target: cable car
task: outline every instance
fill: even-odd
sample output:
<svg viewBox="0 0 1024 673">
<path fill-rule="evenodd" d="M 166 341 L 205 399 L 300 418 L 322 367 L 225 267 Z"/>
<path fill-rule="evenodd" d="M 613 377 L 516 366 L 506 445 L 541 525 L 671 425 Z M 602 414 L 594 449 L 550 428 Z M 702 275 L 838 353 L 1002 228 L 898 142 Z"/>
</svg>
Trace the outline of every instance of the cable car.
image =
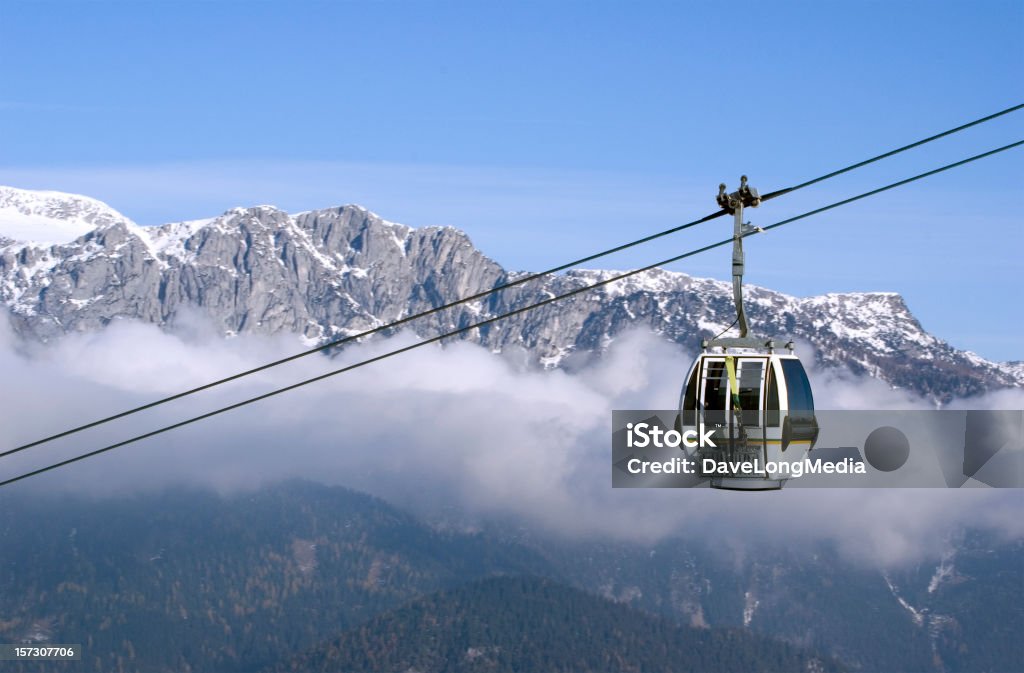
<svg viewBox="0 0 1024 673">
<path fill-rule="evenodd" d="M 693 431 L 710 441 L 686 450 L 688 458 L 695 461 L 702 476 L 708 479 L 711 487 L 738 490 L 779 490 L 793 471 L 785 464 L 803 461 L 817 439 L 818 431 L 810 382 L 790 340 L 785 346 L 786 352 L 778 352 L 774 340 L 749 337 L 742 299 L 742 278 L 744 267 L 742 238 L 757 230 L 742 222 L 744 206 L 755 207 L 761 202 L 743 175 L 738 192 L 725 194 L 725 184 L 719 187 L 718 204 L 735 216 L 733 256 L 733 286 L 740 334 L 738 338 L 716 338 L 702 342 L 702 352 L 691 367 L 681 391 L 677 423 L 679 432 Z"/>
<path fill-rule="evenodd" d="M 700 436 L 707 436 L 715 446 L 700 446 L 688 450 L 688 458 L 695 460 L 712 487 L 742 490 L 779 489 L 792 472 L 783 463 L 802 462 L 818 437 L 811 386 L 802 364 L 788 343 L 786 353 L 776 352 L 771 342 L 764 342 L 764 353 L 749 348 L 740 353 L 717 353 L 707 350 L 698 357 L 690 369 L 680 396 L 681 433 L 693 429 Z M 704 459 L 712 459 L 717 466 L 723 463 L 732 464 L 731 474 L 725 475 L 716 470 L 703 471 Z M 735 468 L 736 463 L 751 463 L 749 475 Z M 770 463 L 779 469 L 766 473 Z"/>
</svg>

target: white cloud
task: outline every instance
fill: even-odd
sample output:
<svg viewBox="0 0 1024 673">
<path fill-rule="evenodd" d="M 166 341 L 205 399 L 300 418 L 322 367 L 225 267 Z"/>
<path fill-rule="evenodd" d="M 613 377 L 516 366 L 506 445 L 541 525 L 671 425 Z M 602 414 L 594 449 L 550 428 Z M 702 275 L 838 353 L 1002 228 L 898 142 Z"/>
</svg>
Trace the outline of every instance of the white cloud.
<svg viewBox="0 0 1024 673">
<path fill-rule="evenodd" d="M 1016 492 L 977 491 L 792 489 L 768 494 L 611 488 L 609 432 L 612 408 L 673 408 L 690 359 L 679 347 L 640 331 L 616 339 L 607 357 L 576 373 L 533 371 L 469 343 L 424 348 L 26 480 L 9 488 L 113 495 L 182 483 L 206 485 L 221 490 L 245 489 L 286 477 L 302 477 L 370 492 L 421 513 L 453 508 L 469 518 L 515 520 L 551 533 L 651 541 L 672 534 L 714 534 L 734 544 L 772 539 L 795 541 L 831 538 L 849 556 L 878 564 L 899 563 L 942 551 L 936 546 L 946 533 L 973 522 L 1019 536 L 1024 503 Z M 208 338 L 198 329 L 188 337 L 163 333 L 152 326 L 123 322 L 98 333 L 72 335 L 45 349 L 24 349 L 8 333 L 0 337 L 0 373 L 9 384 L 0 389 L 0 421 L 11 446 L 300 350 L 293 337 Z M 413 342 L 409 334 L 347 349 L 333 362 L 317 356 L 110 425 L 0 460 L 4 478 Z M 885 393 L 874 382 L 848 381 L 816 373 L 818 398 L 851 408 Z"/>
</svg>

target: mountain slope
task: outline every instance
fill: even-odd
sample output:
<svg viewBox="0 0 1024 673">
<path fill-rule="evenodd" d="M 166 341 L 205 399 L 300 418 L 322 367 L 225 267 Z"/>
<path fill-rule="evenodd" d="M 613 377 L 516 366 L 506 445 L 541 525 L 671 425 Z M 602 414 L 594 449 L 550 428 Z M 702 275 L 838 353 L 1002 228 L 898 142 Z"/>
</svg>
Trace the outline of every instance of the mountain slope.
<svg viewBox="0 0 1024 673">
<path fill-rule="evenodd" d="M 311 343 L 352 334 L 519 278 L 476 250 L 463 232 L 450 228 L 412 228 L 389 222 L 355 205 L 291 215 L 270 206 L 232 210 L 214 219 L 142 229 L 127 221 L 103 220 L 96 228 L 71 243 L 50 246 L 0 242 L 0 303 L 9 306 L 15 331 L 26 338 L 50 340 L 68 332 L 99 329 L 114 319 L 137 319 L 171 329 L 185 310 L 200 311 L 226 334 L 289 332 L 302 335 Z M 747 288 L 747 310 L 753 331 L 776 337 L 804 339 L 815 346 L 822 366 L 845 368 L 941 400 L 1024 384 L 1024 372 L 1017 366 L 995 364 L 952 347 L 924 331 L 898 294 L 854 293 L 800 299 L 757 287 Z M 654 270 L 463 335 L 496 351 L 522 347 L 544 366 L 567 366 L 603 349 L 626 328 L 641 326 L 691 348 L 733 322 L 731 285 L 674 272 Z M 613 272 L 579 270 L 526 284 L 419 321 L 412 327 L 422 337 L 465 325 L 607 278 Z"/>
<path fill-rule="evenodd" d="M 290 482 L 227 498 L 182 488 L 159 495 L 92 500 L 54 497 L 26 498 L 0 493 L 0 563 L 5 587 L 0 593 L 0 642 L 81 643 L 84 661 L 67 664 L 67 670 L 212 671 L 252 671 L 310 648 L 339 632 L 426 593 L 496 574 L 547 573 L 549 568 L 534 551 L 473 535 L 436 532 L 414 518 L 370 496 L 306 482 Z M 25 665 L 22 670 L 56 670 L 51 664 Z"/>
<path fill-rule="evenodd" d="M 696 626 L 744 628 L 834 657 L 855 671 L 1022 671 L 1024 643 L 1014 635 L 1024 624 L 1024 563 L 1024 542 L 1001 540 L 992 533 L 969 531 L 949 539 L 942 559 L 885 571 L 844 558 L 828 543 L 777 544 L 749 541 L 735 549 L 714 536 L 704 541 L 666 539 L 650 547 L 600 542 L 537 546 L 556 571 L 571 577 L 574 585 L 644 610 Z"/>
<path fill-rule="evenodd" d="M 738 671 L 817 671 L 840 670 L 838 665 L 780 643 L 740 631 L 686 628 L 599 597 L 539 578 L 492 578 L 420 599 L 383 615 L 291 661 L 276 670 L 365 672 L 416 671 L 423 673 L 513 673 L 521 671 L 543 671 L 551 673 L 617 672 Z"/>
<path fill-rule="evenodd" d="M 103 498 L 30 497 L 10 491 L 0 492 L 0 642 L 81 643 L 88 659 L 64 667 L 68 670 L 249 671 L 290 664 L 300 654 L 335 664 L 373 653 L 368 670 L 402 670 L 390 656 L 423 654 L 418 668 L 424 673 L 441 657 L 472 672 L 471 662 L 511 665 L 491 648 L 501 647 L 502 657 L 547 653 L 556 664 L 591 642 L 595 654 L 654 664 L 676 654 L 673 638 L 711 656 L 731 642 L 744 657 L 756 650 L 760 662 L 787 661 L 813 651 L 859 671 L 897 670 L 939 673 L 1021 670 L 1022 542 L 974 532 L 952 540 L 942 560 L 884 572 L 845 560 L 823 543 L 758 544 L 742 554 L 728 535 L 664 540 L 651 547 L 595 540 L 572 542 L 527 536 L 517 527 L 470 534 L 439 531 L 371 496 L 296 480 L 228 497 L 180 488 L 161 494 Z M 447 599 L 442 592 L 491 577 L 537 576 L 590 594 L 546 584 L 476 586 Z M 515 618 L 521 643 L 496 626 Z M 61 670 L 55 665 L 11 665 L 10 670 Z M 545 645 L 555 633 L 572 641 L 566 648 Z M 387 633 L 395 637 L 389 648 L 378 646 Z M 418 628 L 433 615 L 435 629 Z M 731 670 L 757 670 L 738 662 Z M 333 642 L 336 656 L 320 647 Z M 647 661 L 634 648 L 651 650 Z"/>
</svg>

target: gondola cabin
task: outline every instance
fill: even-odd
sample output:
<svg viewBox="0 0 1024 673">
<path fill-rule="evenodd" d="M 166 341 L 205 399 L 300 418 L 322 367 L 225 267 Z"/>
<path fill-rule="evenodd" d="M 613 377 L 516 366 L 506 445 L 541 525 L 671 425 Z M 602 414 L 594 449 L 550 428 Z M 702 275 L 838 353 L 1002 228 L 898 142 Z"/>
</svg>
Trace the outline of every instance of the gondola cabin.
<svg viewBox="0 0 1024 673">
<path fill-rule="evenodd" d="M 719 354 L 705 351 L 696 359 L 686 379 L 680 398 L 680 431 L 693 430 L 712 439 L 714 446 L 704 445 L 686 450 L 689 458 L 695 460 L 712 487 L 741 490 L 780 489 L 790 474 L 781 464 L 803 461 L 816 440 L 818 432 L 810 383 L 799 358 L 791 352 L 782 354 L 769 349 L 764 353 Z M 704 471 L 705 459 L 712 459 L 718 466 L 724 461 L 733 467 L 725 477 L 720 470 Z M 751 463 L 744 471 L 733 469 L 741 463 Z M 782 469 L 765 471 L 773 465 Z"/>
<path fill-rule="evenodd" d="M 698 473 L 707 478 L 712 487 L 739 490 L 778 490 L 795 471 L 788 466 L 802 461 L 813 446 L 818 434 L 811 389 L 805 370 L 793 351 L 792 341 L 786 344 L 787 354 L 777 352 L 774 341 L 748 336 L 748 324 L 743 306 L 744 238 L 762 230 L 743 222 L 744 209 L 761 204 L 758 192 L 748 184 L 747 176 L 741 176 L 739 190 L 730 194 L 721 183 L 716 201 L 723 211 L 734 215 L 732 270 L 734 300 L 739 337 L 706 340 L 684 383 L 680 399 L 677 430 L 703 439 L 695 447 L 685 449 L 688 458 L 696 462 Z"/>
</svg>

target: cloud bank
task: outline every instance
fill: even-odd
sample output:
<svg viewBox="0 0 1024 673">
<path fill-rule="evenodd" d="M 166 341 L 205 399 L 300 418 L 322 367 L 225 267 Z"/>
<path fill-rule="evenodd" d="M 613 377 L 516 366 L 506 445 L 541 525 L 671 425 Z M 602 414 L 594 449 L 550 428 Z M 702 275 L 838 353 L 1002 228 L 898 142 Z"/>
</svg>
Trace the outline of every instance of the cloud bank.
<svg viewBox="0 0 1024 673">
<path fill-rule="evenodd" d="M 551 534 L 650 542 L 671 535 L 715 534 L 730 542 L 779 538 L 794 542 L 829 539 L 850 557 L 885 566 L 940 554 L 944 538 L 967 524 L 990 528 L 1012 537 L 1024 536 L 1024 501 L 1017 492 L 986 490 L 795 490 L 758 494 L 697 490 L 611 489 L 609 468 L 611 409 L 674 407 L 693 353 L 640 331 L 623 335 L 612 344 L 606 357 L 577 373 L 529 370 L 514 353 L 499 357 L 471 343 L 429 346 L 14 484 L 14 492 L 72 492 L 114 496 L 188 483 L 230 492 L 296 476 L 372 493 L 428 517 L 440 511 L 457 511 L 469 521 L 512 520 Z M 152 326 L 118 321 L 102 332 L 73 335 L 47 347 L 22 344 L 5 329 L 0 335 L 0 414 L 4 449 L 296 352 L 302 347 L 292 336 L 218 338 L 199 323 L 173 335 Z M 0 460 L 0 477 L 9 477 L 415 342 L 412 334 L 350 347 L 333 360 L 316 356 Z M 872 380 L 858 380 L 811 370 L 819 408 L 928 408 L 928 404 Z M 972 404 L 986 408 L 1023 408 L 1024 391 L 1006 391 Z"/>
</svg>

